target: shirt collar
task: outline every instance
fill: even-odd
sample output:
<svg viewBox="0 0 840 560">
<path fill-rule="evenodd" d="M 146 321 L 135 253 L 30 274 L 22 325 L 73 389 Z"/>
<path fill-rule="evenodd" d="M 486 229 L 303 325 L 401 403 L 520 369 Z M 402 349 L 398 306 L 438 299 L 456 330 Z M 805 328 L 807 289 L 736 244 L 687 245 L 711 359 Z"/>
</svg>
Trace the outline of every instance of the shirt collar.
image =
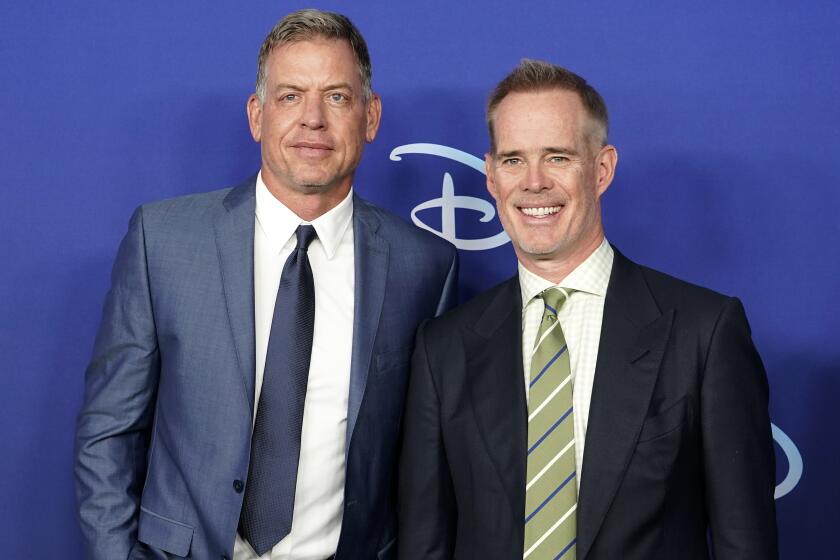
<svg viewBox="0 0 840 560">
<path fill-rule="evenodd" d="M 256 218 L 275 252 L 279 254 L 294 234 L 298 226 L 302 224 L 311 224 L 316 231 L 317 237 L 324 249 L 327 259 L 333 258 L 348 227 L 352 221 L 353 207 L 353 191 L 352 186 L 346 197 L 336 206 L 311 222 L 304 221 L 291 210 L 271 194 L 264 182 L 260 170 L 256 182 Z"/>
<path fill-rule="evenodd" d="M 580 292 L 584 292 L 601 297 L 605 297 L 615 253 L 605 237 L 599 247 L 558 284 L 554 283 L 535 274 L 519 263 L 518 271 L 523 308 L 523 313 L 525 308 L 532 299 L 546 289 L 557 286 Z"/>
</svg>

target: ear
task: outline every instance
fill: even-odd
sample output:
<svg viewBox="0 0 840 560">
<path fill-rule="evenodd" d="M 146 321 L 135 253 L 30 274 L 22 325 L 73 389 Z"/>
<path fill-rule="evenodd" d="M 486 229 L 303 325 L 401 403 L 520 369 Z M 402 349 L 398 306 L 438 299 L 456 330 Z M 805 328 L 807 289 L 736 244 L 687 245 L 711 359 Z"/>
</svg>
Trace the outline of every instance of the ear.
<svg viewBox="0 0 840 560">
<path fill-rule="evenodd" d="M 252 94 L 247 101 L 247 113 L 250 130 L 253 138 L 256 142 L 260 142 L 261 136 L 261 122 L 262 104 L 256 94 Z"/>
<path fill-rule="evenodd" d="M 368 102 L 366 108 L 366 141 L 369 143 L 375 139 L 380 124 L 382 108 L 381 99 L 379 95 L 373 92 L 371 99 Z"/>
<path fill-rule="evenodd" d="M 613 180 L 618 159 L 618 154 L 616 148 L 611 145 L 606 145 L 601 149 L 596 157 L 596 191 L 599 197 L 608 189 Z"/>
<path fill-rule="evenodd" d="M 495 170 L 493 157 L 489 152 L 486 153 L 484 158 L 485 162 L 486 185 L 489 193 L 496 201 L 498 199 L 496 186 L 495 183 Z"/>
</svg>

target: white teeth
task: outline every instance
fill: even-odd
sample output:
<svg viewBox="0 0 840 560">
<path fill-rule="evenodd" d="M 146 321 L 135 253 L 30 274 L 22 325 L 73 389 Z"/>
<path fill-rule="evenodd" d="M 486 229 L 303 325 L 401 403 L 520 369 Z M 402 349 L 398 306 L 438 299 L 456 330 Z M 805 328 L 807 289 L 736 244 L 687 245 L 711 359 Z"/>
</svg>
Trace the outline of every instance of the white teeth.
<svg viewBox="0 0 840 560">
<path fill-rule="evenodd" d="M 524 208 L 526 207 L 521 208 L 522 212 L 529 216 L 538 217 L 550 215 L 559 212 L 561 208 L 559 205 L 555 207 Z"/>
</svg>

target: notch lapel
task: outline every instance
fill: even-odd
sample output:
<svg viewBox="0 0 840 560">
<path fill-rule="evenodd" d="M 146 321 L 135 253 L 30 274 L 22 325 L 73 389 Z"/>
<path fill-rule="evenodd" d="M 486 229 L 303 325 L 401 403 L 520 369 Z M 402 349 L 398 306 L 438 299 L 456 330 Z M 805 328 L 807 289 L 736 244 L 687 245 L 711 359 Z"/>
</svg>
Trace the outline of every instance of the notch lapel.
<svg viewBox="0 0 840 560">
<path fill-rule="evenodd" d="M 254 281 L 254 235 L 255 213 L 255 176 L 249 181 L 231 190 L 223 201 L 223 207 L 215 218 L 214 223 L 223 289 L 233 340 L 243 382 L 244 394 L 253 417 L 255 372 Z"/>
<path fill-rule="evenodd" d="M 673 310 L 661 312 L 647 286 L 640 267 L 627 259 L 616 250 L 612 273 L 605 301 L 603 322 L 586 436 L 578 510 L 578 557 L 584 559 L 589 552 L 627 468 L 648 409 L 673 320 Z"/>
<path fill-rule="evenodd" d="M 365 390 L 372 361 L 373 348 L 379 324 L 386 288 L 389 246 L 387 241 L 377 233 L 381 223 L 376 215 L 364 201 L 354 195 L 353 223 L 354 233 L 354 311 L 350 381 L 348 405 L 345 451 L 349 448 Z"/>
<path fill-rule="evenodd" d="M 508 497 L 514 521 L 513 527 L 524 530 L 526 445 L 527 441 L 527 411 L 522 364 L 521 335 L 521 295 L 517 276 L 502 285 L 472 329 L 466 331 L 464 336 L 465 352 L 468 357 L 466 382 L 470 389 L 473 407 L 480 435 Z"/>
</svg>

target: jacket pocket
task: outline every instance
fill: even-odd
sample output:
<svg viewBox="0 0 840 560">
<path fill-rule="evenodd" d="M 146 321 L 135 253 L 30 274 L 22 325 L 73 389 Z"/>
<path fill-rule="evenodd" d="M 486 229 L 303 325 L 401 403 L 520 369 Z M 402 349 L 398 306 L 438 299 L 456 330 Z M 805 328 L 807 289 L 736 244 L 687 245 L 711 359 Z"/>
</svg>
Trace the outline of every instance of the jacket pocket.
<svg viewBox="0 0 840 560">
<path fill-rule="evenodd" d="M 138 540 L 147 545 L 184 558 L 189 556 L 194 531 L 193 527 L 157 514 L 141 506 L 139 521 Z"/>
<path fill-rule="evenodd" d="M 377 554 L 377 560 L 389 560 L 395 557 L 396 549 L 395 545 L 396 543 L 396 538 L 392 538 Z"/>
<path fill-rule="evenodd" d="M 646 419 L 642 427 L 638 441 L 640 443 L 651 440 L 668 433 L 680 427 L 683 423 L 685 419 L 685 410 L 686 408 L 685 397 L 667 409 L 657 414 Z"/>
<path fill-rule="evenodd" d="M 408 370 L 411 358 L 412 347 L 407 347 L 396 350 L 382 352 L 376 355 L 375 364 L 375 368 L 378 373 L 388 371 L 397 368 Z"/>
</svg>

